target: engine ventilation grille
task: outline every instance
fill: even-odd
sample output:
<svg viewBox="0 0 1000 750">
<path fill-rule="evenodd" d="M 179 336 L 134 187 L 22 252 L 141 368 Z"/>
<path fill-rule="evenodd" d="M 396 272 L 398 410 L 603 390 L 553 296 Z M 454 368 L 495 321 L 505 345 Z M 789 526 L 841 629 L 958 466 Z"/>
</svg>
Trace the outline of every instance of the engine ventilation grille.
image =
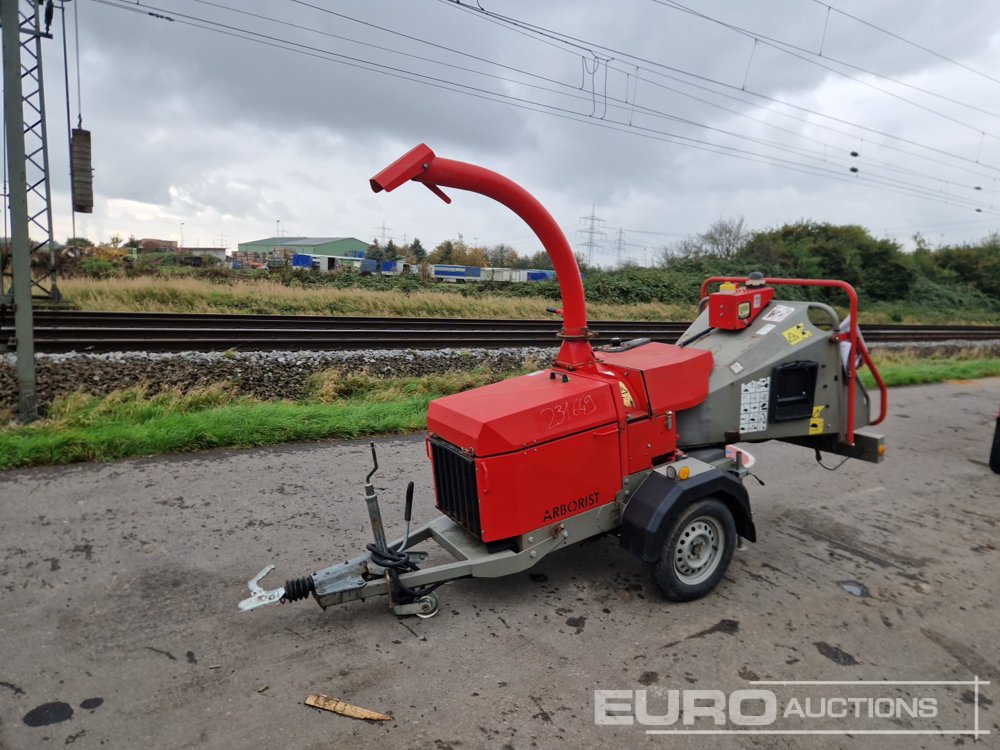
<svg viewBox="0 0 1000 750">
<path fill-rule="evenodd" d="M 440 511 L 476 536 L 481 538 L 479 505 L 475 463 L 473 458 L 464 454 L 455 446 L 433 437 L 430 441 L 432 453 L 437 506 Z"/>
</svg>

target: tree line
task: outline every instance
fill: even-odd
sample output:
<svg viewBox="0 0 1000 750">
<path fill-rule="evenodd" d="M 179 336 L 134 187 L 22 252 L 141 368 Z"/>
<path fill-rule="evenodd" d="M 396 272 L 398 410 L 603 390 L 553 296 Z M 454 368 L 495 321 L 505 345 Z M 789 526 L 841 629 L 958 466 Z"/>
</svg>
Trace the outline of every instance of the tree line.
<svg viewBox="0 0 1000 750">
<path fill-rule="evenodd" d="M 935 310 L 967 309 L 1000 312 L 1000 232 L 994 231 L 978 241 L 933 246 L 918 234 L 914 238 L 916 249 L 908 253 L 894 240 L 876 237 L 859 225 L 838 225 L 804 220 L 765 230 L 748 230 L 742 217 L 718 220 L 702 232 L 660 248 L 652 264 L 645 266 L 630 261 L 614 271 L 588 266 L 578 254 L 589 300 L 624 303 L 658 301 L 687 303 L 696 298 L 703 278 L 715 275 L 745 275 L 758 269 L 767 276 L 840 279 L 853 284 L 864 302 L 911 302 Z M 552 269 L 551 260 L 543 250 L 523 254 L 504 244 L 487 247 L 466 243 L 462 237 L 444 240 L 429 251 L 417 238 L 405 244 L 371 242 L 367 256 L 377 260 L 404 260 L 411 263 L 440 263 L 475 266 Z M 558 296 L 558 287 L 553 282 L 518 286 L 478 284 L 481 292 Z M 116 235 L 98 248 L 120 252 L 137 242 Z M 87 238 L 68 238 L 66 247 L 94 246 Z M 838 302 L 830 292 L 813 291 L 812 298 Z"/>
<path fill-rule="evenodd" d="M 860 225 L 838 225 L 804 220 L 765 230 L 747 230 L 743 216 L 715 221 L 707 230 L 660 248 L 651 267 L 631 261 L 612 271 L 587 266 L 579 255 L 578 260 L 597 297 L 633 301 L 691 299 L 705 277 L 715 275 L 744 275 L 755 270 L 776 277 L 841 279 L 853 285 L 866 302 L 907 300 L 918 293 L 935 304 L 982 304 L 991 307 L 1000 306 L 1000 232 L 994 232 L 976 242 L 932 247 L 921 235 L 915 235 L 916 250 L 907 253 L 896 240 L 875 237 Z M 522 255 L 507 245 L 484 247 L 469 245 L 462 238 L 445 240 L 428 252 L 417 239 L 401 247 L 390 241 L 383 246 L 374 240 L 367 255 L 378 260 L 403 260 L 413 263 L 449 263 L 473 266 L 552 269 L 551 260 L 543 250 Z M 814 296 L 825 299 L 831 293 L 819 291 Z"/>
</svg>

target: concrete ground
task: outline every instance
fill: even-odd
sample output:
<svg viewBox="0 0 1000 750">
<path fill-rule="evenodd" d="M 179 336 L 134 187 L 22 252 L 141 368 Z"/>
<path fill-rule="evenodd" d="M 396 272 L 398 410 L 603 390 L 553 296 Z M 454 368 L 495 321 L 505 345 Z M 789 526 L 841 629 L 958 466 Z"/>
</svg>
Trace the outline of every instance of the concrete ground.
<svg viewBox="0 0 1000 750">
<path fill-rule="evenodd" d="M 560 551 L 527 573 L 500 580 L 463 580 L 441 588 L 442 610 L 434 619 L 395 618 L 378 598 L 323 611 L 310 601 L 239 614 L 246 579 L 273 560 L 271 585 L 355 554 L 369 538 L 360 486 L 370 463 L 364 442 L 333 442 L 9 472 L 0 478 L 0 748 L 158 748 L 445 748 L 652 747 L 949 747 L 974 742 L 964 736 L 648 736 L 640 726 L 594 726 L 594 689 L 644 690 L 663 699 L 672 690 L 753 688 L 752 680 L 993 680 L 980 692 L 980 747 L 998 746 L 1000 655 L 1000 479 L 985 463 L 1000 398 L 1000 379 L 895 390 L 887 423 L 889 454 L 882 466 L 850 462 L 834 473 L 819 467 L 807 449 L 773 443 L 753 447 L 765 488 L 748 479 L 760 539 L 738 554 L 720 587 L 704 600 L 682 605 L 664 602 L 638 565 L 608 537 Z M 420 436 L 379 441 L 384 515 L 395 532 L 405 480 L 417 482 L 417 521 L 434 516 L 429 467 Z M 939 686 L 936 720 L 898 720 L 891 728 L 972 729 L 975 686 Z M 315 691 L 393 715 L 390 723 L 368 723 L 305 707 L 301 701 Z M 904 696 L 921 695 L 915 687 L 889 688 Z"/>
</svg>

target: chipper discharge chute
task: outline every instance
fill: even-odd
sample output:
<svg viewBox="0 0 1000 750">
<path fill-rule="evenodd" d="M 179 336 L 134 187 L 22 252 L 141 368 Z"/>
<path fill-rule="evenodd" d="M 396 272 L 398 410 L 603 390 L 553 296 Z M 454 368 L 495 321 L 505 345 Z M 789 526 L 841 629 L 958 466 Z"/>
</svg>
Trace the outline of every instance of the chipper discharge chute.
<svg viewBox="0 0 1000 750">
<path fill-rule="evenodd" d="M 448 203 L 442 187 L 470 190 L 494 198 L 521 216 L 537 235 L 552 259 L 563 299 L 562 344 L 552 365 L 544 370 L 436 400 L 429 405 L 427 443 L 440 517 L 411 531 L 412 481 L 406 494 L 404 537 L 391 543 L 386 538 L 378 499 L 368 474 L 365 496 L 374 539 L 359 556 L 265 591 L 259 584 L 271 565 L 249 582 L 251 596 L 240 603 L 241 610 L 313 596 L 322 607 L 384 594 L 396 615 L 432 616 L 439 608 L 435 589 L 445 582 L 466 577 L 497 577 L 526 570 L 553 551 L 610 531 L 646 566 L 667 598 L 683 602 L 709 593 L 725 573 L 739 539 L 757 540 L 744 479 L 750 471 L 748 454 L 733 444 L 775 439 L 874 463 L 882 460 L 885 440 L 865 427 L 880 422 L 886 414 L 886 391 L 857 330 L 857 295 L 845 282 L 763 278 L 709 279 L 702 290 L 702 312 L 676 345 L 639 339 L 592 348 L 580 271 L 563 233 L 546 209 L 519 185 L 487 169 L 438 157 L 421 144 L 371 179 L 372 189 L 391 191 L 411 180 L 421 182 Z M 825 303 L 775 300 L 776 286 L 791 285 L 839 287 L 847 296 L 851 313 L 844 321 Z M 858 366 L 869 366 L 880 388 L 879 416 L 871 420 L 872 403 L 857 377 Z M 427 567 L 422 543 L 437 544 L 452 561 Z M 707 294 L 711 283 L 722 283 L 718 291 Z"/>
</svg>

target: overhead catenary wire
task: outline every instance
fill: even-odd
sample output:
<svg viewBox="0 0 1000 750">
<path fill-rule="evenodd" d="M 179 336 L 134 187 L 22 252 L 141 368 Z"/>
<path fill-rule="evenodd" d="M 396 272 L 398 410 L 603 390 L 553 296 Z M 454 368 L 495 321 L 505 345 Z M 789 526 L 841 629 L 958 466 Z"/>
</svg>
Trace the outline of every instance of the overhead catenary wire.
<svg viewBox="0 0 1000 750">
<path fill-rule="evenodd" d="M 840 174 L 768 155 L 649 128 L 630 126 L 618 122 L 596 121 L 573 110 L 464 84 L 326 50 L 251 30 L 183 14 L 164 15 L 167 11 L 150 5 L 130 4 L 126 5 L 108 0 L 97 0 L 103 4 L 171 21 L 181 20 L 189 25 L 209 31 L 221 31 L 235 37 L 307 55 L 329 62 L 336 62 L 485 99 L 593 125 L 599 125 L 623 132 L 736 157 L 753 162 L 769 164 L 815 176 L 820 175 L 844 181 L 845 177 Z M 892 192 L 958 205 L 987 207 L 956 196 L 929 192 L 918 187 L 893 185 L 884 178 L 865 177 L 849 178 Z"/>
<path fill-rule="evenodd" d="M 923 45 L 857 16 L 837 8 L 822 0 L 812 0 L 818 4 L 827 8 L 828 12 L 832 11 L 923 51 L 949 63 L 953 64 L 987 80 L 1000 84 L 999 79 Z"/>
<path fill-rule="evenodd" d="M 881 178 L 869 175 L 850 178 L 834 171 L 801 164 L 791 160 L 645 127 L 589 118 L 573 110 L 464 84 L 334 52 L 250 30 L 175 12 L 170 16 L 164 15 L 169 11 L 147 4 L 125 4 L 111 0 L 94 0 L 99 3 L 164 20 L 172 21 L 211 31 L 218 31 L 246 40 L 254 41 L 331 62 L 336 62 L 490 100 L 496 101 L 593 125 L 600 124 L 622 132 L 686 146 L 816 176 L 822 176 L 840 181 L 863 182 L 878 189 L 954 205 L 962 205 L 988 211 L 989 206 L 953 195 L 942 194 L 919 187 L 894 184 L 891 178 Z"/>
<path fill-rule="evenodd" d="M 1000 115 L 991 111 L 915 85 L 827 55 L 821 55 L 809 49 L 714 17 L 684 5 L 676 0 L 651 0 L 657 4 L 686 13 L 721 26 L 753 40 L 756 48 L 758 42 L 808 63 L 824 69 L 882 93 L 973 130 L 979 129 L 973 125 L 906 98 L 900 95 L 848 74 L 815 60 L 792 51 L 802 52 L 806 55 L 815 56 L 858 71 L 983 114 L 1000 119 Z M 996 134 L 988 133 L 995 138 L 1000 138 Z"/>
<path fill-rule="evenodd" d="M 249 16 L 272 23 L 283 25 L 364 46 L 428 62 L 444 65 L 475 74 L 493 77 L 500 80 L 538 88 L 532 84 L 497 76 L 477 70 L 374 44 L 271 17 L 228 6 L 209 0 L 194 0 L 201 4 Z M 452 53 L 558 85 L 567 86 L 564 82 L 523 69 L 508 65 L 473 54 L 398 31 L 301 0 L 290 0 L 296 4 L 310 8 L 335 17 Z M 663 117 L 694 126 L 747 139 L 762 145 L 770 145 L 776 148 L 784 148 L 805 155 L 805 151 L 783 144 L 775 144 L 764 139 L 757 139 L 670 115 L 645 106 L 643 111 L 654 116 Z M 878 166 L 893 171 L 897 171 L 932 180 L 939 185 L 944 184 L 958 188 L 969 188 L 973 187 L 940 177 L 894 166 L 880 160 L 868 159 L 865 164 Z M 604 61 L 604 89 L 602 100 L 606 110 L 608 100 L 607 93 L 607 75 L 609 59 L 602 59 L 591 49 L 587 48 L 589 53 L 594 56 L 597 66 Z M 596 86 L 592 86 L 590 100 L 593 117 L 596 110 Z M 788 130 L 771 124 L 757 118 L 749 118 L 791 134 Z M 821 144 L 824 148 L 835 149 L 832 145 L 822 142 L 817 139 L 804 138 Z M 541 89 L 551 93 L 566 94 L 542 87 Z M 747 116 L 742 113 L 722 107 L 740 116 Z M 823 161 L 827 161 L 827 155 L 823 153 Z M 635 108 L 634 99 L 631 105 L 633 112 Z M 632 124 L 630 116 L 628 124 Z"/>
<path fill-rule="evenodd" d="M 563 86 L 568 85 L 563 82 L 528 71 L 512 67 L 449 47 L 425 40 L 366 21 L 362 20 L 301 0 L 291 0 L 295 4 L 302 5 L 341 19 L 358 23 L 362 25 L 408 39 L 421 42 L 440 49 L 471 58 L 510 70 L 515 70 L 519 73 L 548 81 Z M 735 137 L 747 140 L 763 145 L 789 150 L 804 155 L 808 155 L 806 151 L 792 147 L 787 144 L 779 144 L 762 139 L 755 138 L 723 129 L 699 123 L 672 115 L 647 107 L 641 107 L 642 111 L 653 116 L 662 117 L 705 129 L 727 134 Z M 925 174 L 909 169 L 897 167 L 880 160 L 868 159 L 867 165 L 874 164 L 886 169 L 910 174 L 931 180 L 939 186 L 944 185 L 959 188 L 973 188 L 973 185 L 958 183 L 952 180 L 948 180 L 938 176 Z M 605 91 L 603 95 L 603 102 L 606 110 L 608 98 L 606 91 L 606 78 L 611 58 L 602 58 L 594 52 L 592 47 L 577 45 L 581 49 L 586 49 L 595 59 L 605 63 Z M 481 71 L 477 71 L 447 63 L 437 62 L 481 75 L 491 75 Z M 386 50 L 395 53 L 413 57 L 423 60 L 427 60 L 427 58 L 416 56 L 396 50 Z M 596 93 L 596 87 L 592 87 L 590 99 L 592 107 L 592 116 L 594 113 L 594 97 Z M 751 117 L 752 119 L 788 133 L 792 133 L 786 129 L 774 126 L 759 119 Z M 811 140 L 824 146 L 834 149 L 832 145 L 806 137 L 805 140 Z M 636 106 L 633 98 L 632 102 L 625 100 L 624 104 L 630 106 L 634 112 Z M 349 40 L 368 46 L 372 46 L 382 49 L 386 49 L 378 45 L 373 45 L 355 40 Z M 196 0 L 196 1 L 220 7 L 218 3 L 213 3 L 208 0 Z M 736 111 L 722 107 L 728 111 L 741 116 L 746 116 Z M 533 84 L 514 81 L 521 84 L 534 87 Z M 890 178 L 882 178 L 891 182 L 901 182 Z M 288 23 L 277 19 L 268 19 L 280 23 Z M 823 161 L 828 161 L 828 156 L 823 153 Z M 500 80 L 511 81 L 501 76 Z M 632 125 L 631 115 L 628 124 Z M 620 71 L 629 75 L 629 71 Z M 552 91 L 543 87 L 542 90 Z M 707 100 L 699 99 L 710 104 Z M 941 191 L 936 189 L 935 194 Z M 317 32 L 325 35 L 325 32 Z M 623 100 L 614 100 L 620 102 Z"/>
<path fill-rule="evenodd" d="M 351 16 L 301 0 L 290 0 L 294 3 L 348 21 L 396 36 L 427 45 L 434 48 L 489 64 L 504 69 L 561 86 L 570 85 L 556 79 L 460 50 L 367 21 L 355 18 Z M 433 62 L 480 75 L 492 75 L 484 72 L 435 60 L 425 57 L 327 32 L 317 29 L 227 6 L 211 0 L 194 0 L 202 4 L 231 11 L 275 23 L 337 39 L 429 62 Z M 719 108 L 741 117 L 745 117 L 781 131 L 834 149 L 832 145 L 794 132 L 768 122 L 675 89 L 654 83 L 660 87 Z M 905 172 L 941 182 L 942 178 L 894 166 L 880 160 L 868 159 L 866 163 L 874 163 L 887 169 Z M 720 132 L 730 132 L 676 117 L 648 107 L 641 107 L 642 111 L 657 116 L 665 117 L 708 129 L 714 129 Z M 605 106 L 607 102 L 607 75 L 610 59 L 601 58 L 593 50 L 587 49 L 595 61 L 604 62 L 605 91 L 604 96 Z M 530 86 L 534 85 L 497 76 L 499 80 Z M 957 187 L 973 187 L 948 180 L 942 180 L 947 184 Z M 594 110 L 596 92 L 592 87 L 590 99 Z M 625 101 L 635 111 L 634 94 L 632 102 Z M 637 68 L 634 78 L 637 87 L 639 79 Z M 580 57 L 586 71 L 586 59 Z M 630 71 L 624 71 L 628 76 Z"/>
<path fill-rule="evenodd" d="M 64 69 L 66 125 L 67 129 L 67 145 L 70 169 L 70 177 L 72 181 L 72 165 L 73 161 L 72 142 L 71 95 L 70 90 L 69 59 L 67 43 L 67 29 L 65 7 L 65 0 L 60 7 L 60 17 L 62 29 L 62 42 Z M 72 208 L 72 198 L 70 211 L 72 236 L 75 240 L 77 236 L 75 217 L 76 212 Z M 77 58 L 77 70 L 78 92 L 80 79 L 79 70 L 79 58 Z M 79 47 L 78 25 L 77 28 L 76 46 Z M 80 114 L 80 121 L 82 124 L 82 114 Z M 74 14 L 77 8 L 74 7 Z"/>
<path fill-rule="evenodd" d="M 80 0 L 76 0 L 74 4 L 74 42 L 76 61 L 76 70 L 78 126 L 82 128 L 82 115 L 83 111 L 82 104 L 82 87 L 81 78 L 79 20 L 79 16 L 78 12 Z M 63 6 L 65 6 L 65 0 Z"/>
<path fill-rule="evenodd" d="M 620 60 L 625 59 L 641 62 L 648 66 L 646 70 L 651 74 L 671 79 L 740 101 L 745 102 L 739 95 L 744 94 L 869 133 L 936 153 L 966 164 L 979 166 L 1000 173 L 1000 167 L 978 163 L 970 158 L 881 130 L 832 115 L 749 89 L 744 90 L 739 86 L 712 77 L 673 66 L 616 48 L 604 45 L 496 13 L 460 0 L 437 0 L 449 7 L 460 9 L 477 17 L 529 31 L 533 31 L 551 40 L 563 38 L 567 44 L 586 45 L 590 48 L 602 50 Z M 687 78 L 734 92 L 736 96 L 728 95 L 710 88 L 693 83 Z M 650 68 L 654 67 L 687 77 L 683 80 Z"/>
</svg>

